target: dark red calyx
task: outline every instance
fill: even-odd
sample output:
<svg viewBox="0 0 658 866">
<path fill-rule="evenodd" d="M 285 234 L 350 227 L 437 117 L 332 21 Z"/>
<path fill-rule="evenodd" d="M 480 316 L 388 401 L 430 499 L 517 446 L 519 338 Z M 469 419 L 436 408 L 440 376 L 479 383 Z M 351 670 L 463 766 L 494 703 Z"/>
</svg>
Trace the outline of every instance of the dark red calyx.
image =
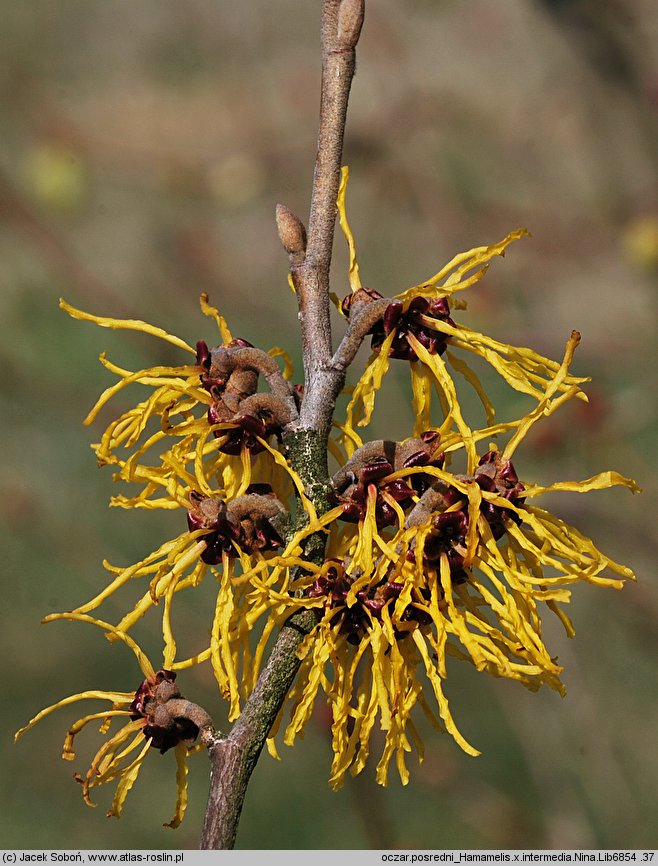
<svg viewBox="0 0 658 866">
<path fill-rule="evenodd" d="M 366 485 L 370 483 L 378 480 L 388 475 L 393 471 L 393 467 L 389 461 L 384 457 L 379 457 L 370 461 L 359 473 L 359 478 L 362 483 Z"/>
<path fill-rule="evenodd" d="M 382 322 L 372 329 L 372 350 L 379 351 L 386 338 L 392 331 L 396 331 L 389 352 L 389 357 L 410 361 L 418 360 L 416 352 L 408 339 L 412 335 L 431 354 L 442 354 L 446 349 L 448 337 L 438 329 L 434 328 L 425 320 L 433 319 L 455 325 L 449 315 L 450 310 L 447 298 L 431 299 L 420 296 L 412 299 L 406 307 L 401 301 L 392 301 L 386 309 Z"/>
<path fill-rule="evenodd" d="M 207 372 L 210 368 L 211 360 L 211 354 L 208 346 L 206 342 L 200 339 L 196 344 L 196 361 L 197 365 Z"/>
<path fill-rule="evenodd" d="M 240 415 L 231 419 L 230 423 L 236 426 L 231 428 L 217 430 L 214 435 L 218 438 L 226 436 L 226 440 L 218 449 L 223 453 L 234 456 L 239 455 L 244 447 L 254 455 L 265 449 L 262 444 L 258 441 L 258 437 L 265 439 L 270 433 L 262 420 L 252 415 Z"/>
</svg>

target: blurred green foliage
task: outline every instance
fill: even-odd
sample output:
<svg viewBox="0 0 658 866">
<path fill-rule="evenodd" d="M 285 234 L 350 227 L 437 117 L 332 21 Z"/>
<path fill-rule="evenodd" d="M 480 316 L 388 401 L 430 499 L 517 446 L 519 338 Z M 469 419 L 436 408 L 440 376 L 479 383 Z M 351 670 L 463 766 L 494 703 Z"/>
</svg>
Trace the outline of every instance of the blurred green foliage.
<svg viewBox="0 0 658 866">
<path fill-rule="evenodd" d="M 427 755 L 405 790 L 394 781 L 383 791 L 363 777 L 334 795 L 326 784 L 330 748 L 324 720 L 278 763 L 263 755 L 250 788 L 238 841 L 242 848 L 420 847 L 643 847 L 654 845 L 658 796 L 656 622 L 655 445 L 655 306 L 658 253 L 650 241 L 658 219 L 657 76 L 658 17 L 651 0 L 627 0 L 622 18 L 633 38 L 631 86 L 605 74 L 605 41 L 595 64 L 573 21 L 532 2 L 386 0 L 368 5 L 344 155 L 352 170 L 348 204 L 365 283 L 389 295 L 426 278 L 457 251 L 498 240 L 512 228 L 527 224 L 535 237 L 515 245 L 470 298 L 467 324 L 558 358 L 573 326 L 584 333 L 576 372 L 594 375 L 589 408 L 569 406 L 539 429 L 516 462 L 521 475 L 539 481 L 585 477 L 610 466 L 637 478 L 647 491 L 639 498 L 620 491 L 554 499 L 554 508 L 641 576 L 621 594 L 577 586 L 572 612 L 578 634 L 572 643 L 549 621 L 549 639 L 566 668 L 567 700 L 481 677 L 461 663 L 453 665 L 447 687 L 456 720 L 484 756 L 468 759 L 449 738 L 427 734 Z M 125 367 L 178 362 L 173 349 L 138 335 L 116 334 L 71 321 L 57 310 L 58 295 L 91 312 L 148 319 L 191 341 L 215 337 L 196 304 L 203 290 L 228 318 L 234 332 L 268 348 L 274 341 L 290 351 L 300 371 L 295 302 L 286 285 L 286 258 L 276 238 L 272 211 L 280 200 L 304 216 L 313 162 L 318 85 L 318 3 L 276 2 L 81 0 L 1 3 L 0 87 L 0 259 L 2 471 L 3 625 L 0 635 L 10 698 L 2 702 L 0 840 L 5 848 L 196 847 L 204 807 L 209 767 L 203 754 L 193 759 L 189 814 L 179 831 L 162 829 L 174 806 L 173 754 L 148 762 L 119 822 L 105 819 L 108 791 L 97 810 L 88 810 L 70 776 L 93 751 L 90 731 L 74 768 L 59 759 L 62 738 L 76 711 L 57 713 L 14 747 L 11 734 L 43 706 L 87 687 L 121 688 L 136 675 L 130 654 L 85 625 L 58 623 L 39 629 L 40 616 L 80 604 L 104 581 L 100 560 L 131 563 L 180 530 L 179 515 L 107 511 L 111 472 L 96 470 L 89 446 L 102 428 L 83 429 L 79 423 L 110 378 L 95 360 L 101 349 Z M 394 373 L 372 435 L 406 436 L 409 417 L 407 375 Z M 195 672 L 181 679 L 184 692 L 223 719 L 211 678 Z M 347 291 L 344 249 L 338 237 L 333 290 Z M 199 612 L 193 605 L 180 614 L 193 634 Z M 115 400 L 115 413 L 132 398 Z"/>
</svg>

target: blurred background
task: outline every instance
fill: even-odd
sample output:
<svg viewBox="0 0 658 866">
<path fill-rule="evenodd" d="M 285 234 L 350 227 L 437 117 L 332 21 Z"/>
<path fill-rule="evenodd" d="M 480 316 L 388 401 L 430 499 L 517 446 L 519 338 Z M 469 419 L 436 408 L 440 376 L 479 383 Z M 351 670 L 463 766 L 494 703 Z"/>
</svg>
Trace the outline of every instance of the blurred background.
<svg viewBox="0 0 658 866">
<path fill-rule="evenodd" d="M 584 478 L 609 467 L 636 478 L 646 491 L 635 498 L 624 490 L 552 498 L 551 507 L 640 575 L 623 593 L 578 585 L 571 608 L 578 635 L 570 642 L 549 618 L 546 639 L 565 669 L 566 699 L 482 677 L 462 663 L 453 665 L 446 688 L 461 730 L 484 754 L 470 759 L 446 736 L 427 735 L 427 756 L 404 790 L 393 776 L 388 789 L 376 789 L 370 773 L 332 794 L 326 784 L 331 748 L 321 713 L 303 743 L 282 750 L 282 763 L 263 755 L 250 787 L 238 839 L 239 848 L 649 847 L 655 844 L 658 796 L 655 481 L 655 305 L 658 270 L 658 11 L 653 0 L 375 0 L 370 0 L 361 41 L 344 154 L 351 171 L 348 205 L 364 282 L 388 296 L 426 279 L 457 252 L 494 241 L 524 225 L 533 235 L 513 245 L 473 293 L 461 320 L 496 337 L 559 358 L 572 327 L 583 331 L 575 372 L 593 377 L 589 405 L 568 405 L 539 428 L 515 460 L 521 477 L 542 482 Z M 100 350 L 130 369 L 180 361 L 175 349 L 143 335 L 110 332 L 70 320 L 57 307 L 58 296 L 93 313 L 146 319 L 188 340 L 217 340 L 212 323 L 198 312 L 198 295 L 206 290 L 239 335 L 265 347 L 280 343 L 299 361 L 295 303 L 286 283 L 287 261 L 275 235 L 274 205 L 281 200 L 305 219 L 314 157 L 319 78 L 319 2 L 198 0 L 0 1 L 0 271 L 2 451 L 2 655 L 6 659 L 1 731 L 0 843 L 7 848 L 195 848 L 209 782 L 206 757 L 192 758 L 189 814 L 179 831 L 163 829 L 175 802 L 173 755 L 148 761 L 119 821 L 104 818 L 113 792 L 100 789 L 96 811 L 85 806 L 70 773 L 84 770 L 98 738 L 89 729 L 74 767 L 59 760 L 64 731 L 82 713 L 63 709 L 13 746 L 12 733 L 45 705 L 86 688 L 119 688 L 138 679 L 131 654 L 83 624 L 38 625 L 42 614 L 75 607 L 104 582 L 101 559 L 128 565 L 180 530 L 180 515 L 107 510 L 111 471 L 98 471 L 89 445 L 103 428 L 79 423 L 111 378 L 96 361 Z M 371 437 L 409 435 L 408 376 L 401 366 L 388 384 Z M 206 669 L 181 677 L 184 692 L 223 719 Z M 344 244 L 337 237 L 333 290 L 347 290 Z M 501 417 L 518 411 L 516 396 L 500 389 Z M 199 629 L 199 609 L 180 611 L 180 628 Z M 156 626 L 142 641 L 155 655 L 159 645 Z M 110 414 L 134 403 L 136 394 L 121 394 Z M 105 618 L 120 616 L 109 603 Z"/>
</svg>

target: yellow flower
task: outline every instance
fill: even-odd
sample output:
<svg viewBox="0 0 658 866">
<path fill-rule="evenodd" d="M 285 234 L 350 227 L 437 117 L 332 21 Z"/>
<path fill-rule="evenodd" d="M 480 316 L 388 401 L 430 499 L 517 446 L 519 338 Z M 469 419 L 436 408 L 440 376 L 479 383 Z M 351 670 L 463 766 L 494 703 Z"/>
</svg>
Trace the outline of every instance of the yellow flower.
<svg viewBox="0 0 658 866">
<path fill-rule="evenodd" d="M 367 503 L 358 522 L 332 528 L 327 563 L 299 578 L 294 587 L 318 608 L 319 626 L 304 642 L 301 672 L 289 697 L 291 717 L 283 739 L 291 745 L 304 728 L 320 690 L 325 692 L 331 711 L 334 758 L 330 783 L 339 788 L 348 770 L 353 776 L 364 768 L 369 752 L 369 738 L 376 723 L 385 733 L 384 749 L 376 769 L 377 781 L 386 785 L 389 765 L 393 758 L 403 785 L 410 779 L 404 756 L 414 748 L 422 761 L 423 747 L 411 715 L 416 704 L 435 727 L 447 730 L 466 753 L 479 754 L 457 729 L 444 692 L 448 656 L 469 661 L 479 671 L 518 681 L 534 691 L 543 684 L 563 694 L 559 667 L 542 639 L 541 605 L 558 615 L 570 637 L 575 633 L 570 621 L 559 605 L 570 602 L 570 586 L 578 581 L 620 589 L 624 579 L 635 579 L 632 571 L 601 553 L 592 541 L 551 513 L 525 502 L 552 490 L 584 492 L 620 484 L 637 493 L 635 482 L 609 471 L 581 482 L 558 482 L 547 487 L 520 483 L 511 461 L 492 449 L 480 458 L 473 475 L 454 475 L 434 464 L 409 466 L 367 483 Z M 406 514 L 390 493 L 401 480 L 414 484 L 412 501 L 402 500 Z M 377 503 L 382 498 L 399 514 L 392 526 Z"/>
<path fill-rule="evenodd" d="M 93 322 L 103 327 L 135 330 L 158 337 L 196 356 L 196 363 L 174 367 L 158 367 L 132 372 L 113 364 L 102 354 L 101 363 L 120 380 L 106 389 L 83 421 L 90 425 L 108 401 L 126 386 L 138 384 L 155 389 L 149 397 L 111 423 L 94 449 L 100 465 L 110 464 L 119 467 L 113 479 L 141 485 L 141 492 L 134 496 L 115 495 L 110 504 L 128 508 L 188 508 L 190 491 L 208 496 L 222 496 L 228 499 L 241 495 L 255 482 L 268 483 L 284 497 L 290 491 L 286 473 L 272 473 L 271 460 L 254 460 L 251 454 L 263 451 L 256 441 L 259 434 L 267 438 L 270 429 L 259 420 L 264 408 L 258 405 L 240 413 L 241 401 L 233 394 L 237 418 L 215 419 L 221 386 L 209 375 L 210 353 L 203 340 L 193 349 L 181 339 L 144 322 L 95 316 L 75 309 L 62 300 L 59 306 L 73 317 Z M 216 320 L 226 350 L 248 346 L 245 341 L 233 339 L 223 318 L 202 295 L 201 306 L 203 312 Z M 286 376 L 291 375 L 291 364 L 284 351 L 275 346 L 268 355 L 284 357 Z M 248 431 L 243 430 L 250 419 L 252 424 Z M 118 455 L 121 451 L 129 452 L 125 458 Z M 250 391 L 243 397 L 254 398 Z"/>
<path fill-rule="evenodd" d="M 515 390 L 541 402 L 550 397 L 568 399 L 573 396 L 587 400 L 579 385 L 590 380 L 573 376 L 566 371 L 560 374 L 560 365 L 528 348 L 505 344 L 456 322 L 451 318 L 449 302 L 455 294 L 476 284 L 486 273 L 492 258 L 504 255 L 509 244 L 529 234 L 524 228 L 510 233 L 498 243 L 476 248 L 456 256 L 429 279 L 396 295 L 371 331 L 373 352 L 348 404 L 345 423 L 341 428 L 340 443 L 349 457 L 362 441 L 355 428 L 367 426 L 371 422 L 376 395 L 393 358 L 410 361 L 411 380 L 416 436 L 432 427 L 432 395 L 435 391 L 444 417 L 439 429 L 443 437 L 452 432 L 463 437 L 464 426 L 450 367 L 474 389 L 483 406 L 488 425 L 485 437 L 521 424 L 521 419 L 501 426 L 495 423 L 495 409 L 475 372 L 457 352 L 474 355 L 485 361 Z M 347 242 L 350 256 L 349 280 L 352 291 L 342 302 L 342 310 L 347 313 L 358 303 L 369 303 L 383 298 L 377 291 L 362 288 L 354 239 L 347 220 L 345 198 L 349 171 L 345 166 L 338 198 L 340 225 Z M 471 459 L 476 455 L 473 447 L 467 445 Z M 463 302 L 456 307 L 465 309 Z"/>
<path fill-rule="evenodd" d="M 196 363 L 174 367 L 156 367 L 131 373 L 101 357 L 102 364 L 120 380 L 105 390 L 84 421 L 91 424 L 107 401 L 130 384 L 152 388 L 150 396 L 109 424 L 95 450 L 100 463 L 119 467 L 113 479 L 141 486 L 137 495 L 112 497 L 111 504 L 126 508 L 184 509 L 187 528 L 136 563 L 124 568 L 104 562 L 110 580 L 94 597 L 70 613 L 53 614 L 45 619 L 85 618 L 125 586 L 141 586 L 134 605 L 107 634 L 110 641 L 128 635 L 155 606 L 160 606 L 165 670 L 176 671 L 209 661 L 222 696 L 230 703 L 229 718 L 234 719 L 255 684 L 267 642 L 275 627 L 306 602 L 294 599 L 288 591 L 292 570 L 300 560 L 304 538 L 323 528 L 337 513 L 319 520 L 299 478 L 270 439 L 280 433 L 281 418 L 295 411 L 296 394 L 289 382 L 293 369 L 284 351 L 276 347 L 267 354 L 233 338 L 223 318 L 202 295 L 201 310 L 217 322 L 223 346 L 212 350 L 201 340 L 195 350 L 180 339 L 144 322 L 93 316 L 60 302 L 69 315 L 110 328 L 136 330 L 160 338 L 196 356 Z M 207 578 L 216 585 L 216 602 L 207 619 L 190 639 L 194 641 L 191 655 L 181 655 L 172 623 L 173 603 L 180 591 L 196 589 Z M 307 516 L 306 524 L 285 543 L 290 531 L 288 507 L 294 492 Z M 265 378 L 271 394 L 257 393 L 258 375 Z M 250 639 L 257 623 L 261 631 L 260 642 Z M 198 648 L 199 635 L 209 635 L 207 646 Z M 283 357 L 284 369 L 282 374 L 273 357 Z"/>
<path fill-rule="evenodd" d="M 281 432 L 281 415 L 295 413 L 295 391 L 288 381 L 293 371 L 284 351 L 276 347 L 267 354 L 233 338 L 223 318 L 202 295 L 201 310 L 216 321 L 223 344 L 212 351 L 200 340 L 195 350 L 179 338 L 145 322 L 93 316 L 61 302 L 61 307 L 75 318 L 91 321 L 103 327 L 135 330 L 158 337 L 195 356 L 195 364 L 172 367 L 155 367 L 135 372 L 125 370 L 101 356 L 101 363 L 120 380 L 105 390 L 84 421 L 90 425 L 107 402 L 126 386 L 139 385 L 153 389 L 149 397 L 110 423 L 94 450 L 100 463 L 119 467 L 113 478 L 142 488 L 134 495 L 114 495 L 110 504 L 125 508 L 184 509 L 188 528 L 130 567 L 118 567 L 104 563 L 112 578 L 94 598 L 74 610 L 81 615 L 94 610 L 118 589 L 143 577 L 150 581 L 133 608 L 119 621 L 118 630 L 127 631 L 154 605 L 163 600 L 163 631 L 167 654 L 173 664 L 176 649 L 170 622 L 172 601 L 179 590 L 200 585 L 210 567 L 237 559 L 244 572 L 260 567 L 282 543 L 287 527 L 287 503 L 301 482 L 269 440 Z M 233 578 L 232 565 L 216 573 L 221 595 Z M 266 378 L 271 394 L 256 392 L 260 373 Z M 278 356 L 284 357 L 283 374 L 273 359 Z M 236 611 L 243 609 L 243 599 L 235 598 Z"/>
<path fill-rule="evenodd" d="M 177 674 L 167 669 L 155 671 L 150 661 L 131 637 L 109 624 L 81 614 L 67 614 L 65 618 L 92 623 L 102 628 L 113 638 L 123 641 L 134 653 L 142 673 L 145 678 L 136 691 L 128 692 L 89 690 L 65 698 L 41 711 L 15 734 L 16 740 L 44 718 L 56 710 L 81 700 L 108 701 L 111 708 L 83 716 L 69 728 L 63 746 L 62 759 L 69 761 L 75 760 L 74 738 L 90 723 L 98 722 L 105 740 L 94 756 L 84 776 L 77 774 L 73 777 L 82 785 L 84 801 L 91 806 L 95 806 L 90 797 L 91 789 L 107 783 L 118 782 L 108 817 L 120 817 L 125 800 L 132 787 L 151 748 L 155 747 L 162 753 L 173 747 L 176 760 L 177 799 L 173 818 L 165 826 L 176 828 L 183 819 L 187 803 L 187 756 L 201 747 L 187 745 L 196 739 L 202 727 L 210 729 L 210 720 L 200 708 L 190 711 L 190 704 L 182 698 L 174 682 Z M 113 722 L 123 720 L 123 725 L 114 731 Z M 190 719 L 190 715 L 195 715 L 195 722 Z"/>
</svg>

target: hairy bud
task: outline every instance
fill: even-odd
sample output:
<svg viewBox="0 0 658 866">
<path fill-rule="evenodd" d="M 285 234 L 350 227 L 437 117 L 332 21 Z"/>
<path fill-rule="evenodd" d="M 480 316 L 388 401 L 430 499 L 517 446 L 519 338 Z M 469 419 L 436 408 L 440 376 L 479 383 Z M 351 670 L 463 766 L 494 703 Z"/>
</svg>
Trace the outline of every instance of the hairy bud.
<svg viewBox="0 0 658 866">
<path fill-rule="evenodd" d="M 337 35 L 337 47 L 342 50 L 355 48 L 359 38 L 364 19 L 365 8 L 365 4 L 364 0 L 342 0 L 338 12 Z"/>
<path fill-rule="evenodd" d="M 277 204 L 276 209 L 276 221 L 279 238 L 284 248 L 288 254 L 293 264 L 300 264 L 304 259 L 306 248 L 306 231 L 304 226 L 300 219 L 288 208 L 285 205 Z"/>
</svg>

